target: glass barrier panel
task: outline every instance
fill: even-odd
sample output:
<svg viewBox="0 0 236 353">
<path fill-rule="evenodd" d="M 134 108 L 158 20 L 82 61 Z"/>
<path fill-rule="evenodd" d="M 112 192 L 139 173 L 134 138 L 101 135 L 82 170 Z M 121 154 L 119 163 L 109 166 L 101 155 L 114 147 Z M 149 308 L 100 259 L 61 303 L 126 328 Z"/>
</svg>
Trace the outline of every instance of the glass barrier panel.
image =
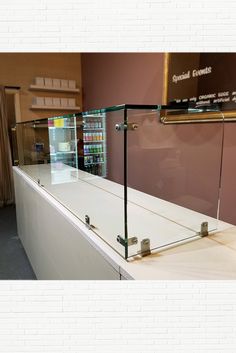
<svg viewBox="0 0 236 353">
<path fill-rule="evenodd" d="M 24 170 L 27 174 L 37 182 L 40 180 L 40 170 L 39 165 L 46 164 L 49 162 L 48 132 L 47 125 L 47 119 L 42 119 L 44 120 L 33 121 L 22 123 L 16 125 L 17 133 L 17 139 L 19 158 L 19 167 Z"/>
<path fill-rule="evenodd" d="M 40 180 L 46 190 L 61 203 L 66 207 L 77 217 L 87 225 L 89 229 L 101 238 L 117 252 L 125 258 L 125 246 L 117 241 L 117 236 L 125 238 L 124 220 L 124 134 L 116 134 L 115 125 L 123 121 L 123 110 L 118 111 L 105 112 L 97 111 L 93 113 L 77 114 L 76 117 L 54 118 L 48 120 L 50 163 L 40 166 Z"/>
<path fill-rule="evenodd" d="M 14 166 L 18 166 L 19 164 L 18 146 L 17 145 L 17 133 L 16 126 L 11 126 L 10 135 L 11 154 L 12 158 L 12 165 Z"/>
<path fill-rule="evenodd" d="M 224 116 L 215 108 L 199 109 L 163 109 L 163 106 L 142 106 L 123 105 L 84 113 L 74 114 L 17 124 L 17 135 L 19 166 L 34 180 L 83 222 L 87 224 L 88 228 L 102 239 L 125 259 L 140 253 L 147 253 L 153 249 L 161 249 L 197 237 L 207 229 L 211 232 L 221 228 L 223 222 L 218 222 L 223 140 L 224 134 Z"/>
<path fill-rule="evenodd" d="M 152 249 L 162 248 L 197 236 L 206 229 L 206 221 L 210 232 L 218 229 L 218 214 L 222 156 L 222 148 L 224 132 L 223 113 L 214 111 L 214 117 L 218 117 L 214 123 L 202 122 L 195 124 L 162 124 L 160 120 L 160 110 L 137 110 L 128 110 L 127 154 L 127 197 L 128 219 L 128 238 L 137 237 L 138 243 L 128 247 L 129 256 Z M 194 114 L 192 110 L 187 114 Z M 211 114 L 210 109 L 206 114 Z M 132 126 L 138 128 L 132 130 Z"/>
<path fill-rule="evenodd" d="M 49 144 L 51 171 L 51 184 L 61 184 L 71 181 L 71 175 L 70 171 L 72 167 L 77 169 L 78 165 L 77 138 L 76 117 L 75 115 L 67 115 L 69 116 L 57 117 L 48 119 Z"/>
</svg>

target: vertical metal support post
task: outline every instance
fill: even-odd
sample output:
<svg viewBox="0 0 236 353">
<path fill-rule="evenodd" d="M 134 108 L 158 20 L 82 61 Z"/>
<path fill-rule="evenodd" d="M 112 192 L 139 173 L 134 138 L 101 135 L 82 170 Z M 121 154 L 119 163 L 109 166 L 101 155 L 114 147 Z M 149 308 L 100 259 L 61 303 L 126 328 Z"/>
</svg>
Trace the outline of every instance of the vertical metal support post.
<svg viewBox="0 0 236 353">
<path fill-rule="evenodd" d="M 125 259 L 129 258 L 128 257 L 128 233 L 127 214 L 127 129 L 124 129 L 124 232 L 126 244 L 125 247 Z M 124 125 L 127 125 L 127 110 L 125 107 L 124 112 Z"/>
</svg>

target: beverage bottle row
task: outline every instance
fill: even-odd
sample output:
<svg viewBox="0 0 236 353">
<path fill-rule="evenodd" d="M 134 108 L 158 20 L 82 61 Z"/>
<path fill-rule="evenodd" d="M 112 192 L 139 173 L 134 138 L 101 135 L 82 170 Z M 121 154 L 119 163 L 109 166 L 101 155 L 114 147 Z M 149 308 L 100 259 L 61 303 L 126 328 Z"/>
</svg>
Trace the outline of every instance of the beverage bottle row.
<svg viewBox="0 0 236 353">
<path fill-rule="evenodd" d="M 85 166 L 85 171 L 91 174 L 98 175 L 98 176 L 102 176 L 102 165 L 100 164 L 96 164 L 98 165 L 89 165 Z"/>
<path fill-rule="evenodd" d="M 87 129 L 95 129 L 102 128 L 102 121 L 98 119 L 93 119 L 89 120 L 85 119 L 84 124 L 84 128 Z"/>
<path fill-rule="evenodd" d="M 103 133 L 101 132 L 97 132 L 95 133 L 84 133 L 84 141 L 99 141 L 103 140 Z"/>
<path fill-rule="evenodd" d="M 92 144 L 90 145 L 84 145 L 84 155 L 90 154 L 93 153 L 101 153 L 103 152 L 103 148 L 102 144 Z"/>
<path fill-rule="evenodd" d="M 104 159 L 103 161 L 103 156 L 101 155 L 96 155 L 92 156 L 85 156 L 84 159 L 84 163 L 85 165 L 90 164 L 99 163 L 103 163 Z"/>
</svg>

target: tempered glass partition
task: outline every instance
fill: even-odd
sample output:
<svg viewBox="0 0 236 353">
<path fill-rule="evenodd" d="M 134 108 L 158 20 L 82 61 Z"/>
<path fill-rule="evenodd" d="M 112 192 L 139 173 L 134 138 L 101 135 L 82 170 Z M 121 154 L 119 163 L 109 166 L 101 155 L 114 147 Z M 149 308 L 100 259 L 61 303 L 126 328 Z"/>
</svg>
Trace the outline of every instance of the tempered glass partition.
<svg viewBox="0 0 236 353">
<path fill-rule="evenodd" d="M 132 256 L 141 252 L 148 254 L 151 250 L 164 248 L 171 245 L 175 245 L 186 240 L 201 236 L 218 229 L 218 219 L 222 157 L 222 150 L 224 134 L 224 117 L 217 107 L 213 107 L 190 109 L 162 109 L 128 109 L 127 118 L 129 129 L 127 135 L 127 193 L 128 215 L 128 234 L 137 237 L 137 244 L 129 247 L 128 256 Z M 188 122 L 199 120 L 197 124 L 188 123 L 182 124 L 171 124 L 165 125 L 165 119 L 177 121 L 181 113 L 181 117 L 188 115 Z"/>
<path fill-rule="evenodd" d="M 17 140 L 19 161 L 19 165 L 31 178 L 37 182 L 39 182 L 40 174 L 40 165 L 46 164 L 50 161 L 49 150 L 49 139 L 48 130 L 47 119 L 42 119 L 44 120 L 26 122 L 16 124 L 17 136 Z"/>
<path fill-rule="evenodd" d="M 123 257 L 128 258 L 138 254 L 147 255 L 153 250 L 163 248 L 214 230 L 218 229 L 218 211 L 222 156 L 223 130 L 223 114 L 215 107 L 208 107 L 204 114 L 214 113 L 214 124 L 207 122 L 197 122 L 199 124 L 165 125 L 165 118 L 172 116 L 173 120 L 179 115 L 199 114 L 199 109 L 176 109 L 155 105 L 151 106 L 122 105 L 92 111 L 17 124 L 17 130 L 20 166 L 28 175 L 84 223 L 93 234 L 98 236 Z"/>
<path fill-rule="evenodd" d="M 105 111 L 101 110 L 58 117 L 18 124 L 19 138 L 19 146 L 21 145 L 21 152 L 20 168 L 25 171 L 28 175 L 83 222 L 87 225 L 90 230 L 102 239 L 125 258 L 125 247 L 117 241 L 117 235 L 123 237 L 125 233 L 124 226 L 124 147 L 124 136 L 116 133 L 115 127 L 123 118 L 123 110 Z"/>
</svg>

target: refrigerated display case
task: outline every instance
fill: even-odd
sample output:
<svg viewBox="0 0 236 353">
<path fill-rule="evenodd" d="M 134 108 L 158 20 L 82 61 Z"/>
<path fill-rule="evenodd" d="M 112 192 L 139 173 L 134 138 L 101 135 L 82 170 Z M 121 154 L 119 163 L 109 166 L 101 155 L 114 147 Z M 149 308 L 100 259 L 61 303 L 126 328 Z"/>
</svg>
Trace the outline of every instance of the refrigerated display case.
<svg viewBox="0 0 236 353">
<path fill-rule="evenodd" d="M 106 118 L 104 113 L 99 113 L 89 114 L 83 114 L 83 162 L 84 170 L 92 174 L 97 175 L 104 177 L 106 176 Z"/>
<path fill-rule="evenodd" d="M 106 177 L 106 123 L 104 114 L 80 116 L 76 114 L 64 116 L 38 120 L 17 124 L 18 144 L 21 155 L 21 160 L 20 164 L 44 164 L 51 163 L 58 166 L 63 164 L 86 171 L 92 174 Z"/>
<path fill-rule="evenodd" d="M 49 144 L 50 154 L 50 163 L 63 163 L 72 167 L 76 168 L 78 167 L 77 148 L 77 140 L 76 117 L 72 116 L 68 117 L 50 118 L 48 120 Z"/>
</svg>

